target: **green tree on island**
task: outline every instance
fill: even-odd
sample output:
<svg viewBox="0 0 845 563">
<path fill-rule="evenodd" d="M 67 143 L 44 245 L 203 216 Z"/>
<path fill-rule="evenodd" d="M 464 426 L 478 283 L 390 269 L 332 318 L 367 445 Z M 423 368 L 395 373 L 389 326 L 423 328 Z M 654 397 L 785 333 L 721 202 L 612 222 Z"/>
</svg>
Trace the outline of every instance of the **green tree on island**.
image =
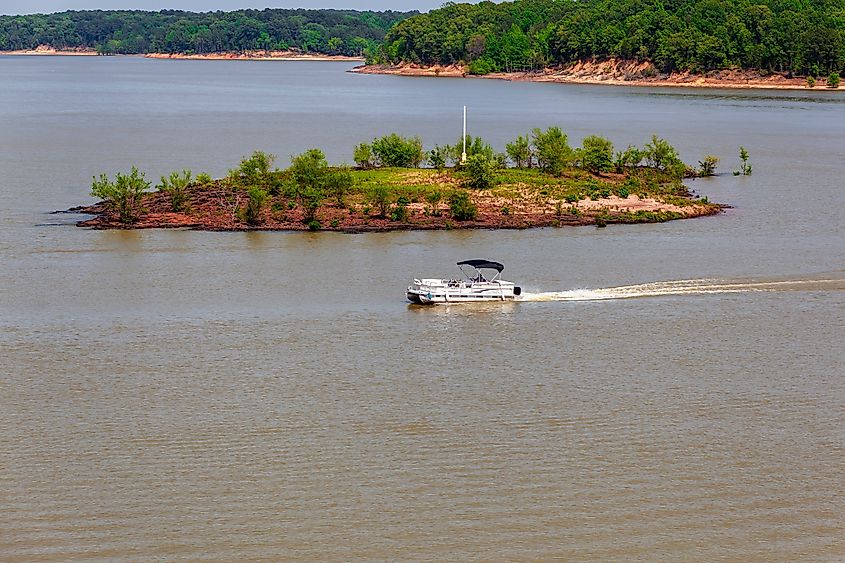
<svg viewBox="0 0 845 563">
<path fill-rule="evenodd" d="M 493 187 L 496 182 L 496 172 L 498 168 L 497 162 L 484 154 L 474 154 L 468 157 L 464 170 L 466 177 L 466 183 L 467 187 L 475 189 L 485 189 Z"/>
<path fill-rule="evenodd" d="M 151 183 L 145 180 L 145 175 L 133 166 L 129 175 L 117 173 L 114 181 L 109 180 L 106 174 L 101 174 L 99 178 L 93 178 L 91 195 L 106 201 L 109 207 L 117 211 L 120 222 L 127 224 L 136 222 L 141 212 L 143 195 L 149 190 Z"/>
<path fill-rule="evenodd" d="M 685 170 L 685 166 L 679 157 L 676 150 L 670 143 L 665 140 L 653 135 L 651 141 L 644 146 L 644 157 L 649 164 L 649 166 L 659 170 L 672 172 L 678 177 L 682 176 Z"/>
<path fill-rule="evenodd" d="M 533 154 L 531 148 L 531 143 L 529 137 L 520 135 L 513 142 L 506 144 L 506 153 L 517 168 L 531 168 L 533 161 Z"/>
<path fill-rule="evenodd" d="M 329 172 L 328 163 L 323 152 L 318 149 L 312 149 L 291 158 L 291 166 L 288 171 L 296 186 L 296 193 L 305 210 L 304 223 L 310 223 L 316 220 L 316 214 L 325 197 L 325 187 Z"/>
<path fill-rule="evenodd" d="M 582 167 L 594 174 L 598 174 L 608 172 L 613 169 L 613 146 L 612 142 L 599 136 L 592 135 L 585 138 L 582 143 L 582 148 L 579 152 Z"/>
<path fill-rule="evenodd" d="M 629 169 L 639 167 L 645 157 L 645 151 L 633 145 L 629 145 L 624 151 L 617 153 L 614 163 L 615 168 L 617 173 L 622 173 Z"/>
<path fill-rule="evenodd" d="M 271 181 L 271 173 L 276 156 L 262 151 L 254 151 L 251 156 L 243 159 L 238 168 L 234 169 L 229 172 L 229 176 L 232 180 L 240 183 L 245 186 L 257 186 L 265 189 L 269 189 Z"/>
<path fill-rule="evenodd" d="M 474 137 L 467 135 L 465 140 L 466 154 L 468 158 L 474 155 L 481 155 L 485 157 L 489 160 L 495 160 L 495 153 L 491 145 L 482 138 L 478 136 Z M 451 160 L 456 166 L 460 165 L 464 149 L 464 139 L 459 139 L 454 145 L 450 146 L 448 152 Z"/>
<path fill-rule="evenodd" d="M 368 169 L 374 166 L 374 157 L 371 144 L 367 143 L 360 143 L 353 148 L 353 159 L 359 168 Z"/>
<path fill-rule="evenodd" d="M 426 160 L 431 167 L 440 170 L 446 169 L 447 160 L 450 158 L 450 147 L 442 147 L 437 145 L 428 152 Z"/>
<path fill-rule="evenodd" d="M 422 140 L 418 137 L 408 138 L 400 136 L 395 133 L 374 140 L 371 145 L 372 149 L 377 165 L 383 167 L 418 167 L 424 159 Z"/>
<path fill-rule="evenodd" d="M 573 158 L 573 152 L 568 143 L 567 137 L 559 127 L 551 127 L 544 131 L 538 128 L 534 129 L 532 133 L 532 141 L 538 165 L 543 171 L 554 176 L 560 175 L 566 167 L 571 165 Z"/>
<path fill-rule="evenodd" d="M 310 188 L 322 188 L 324 181 L 329 169 L 327 160 L 322 150 L 318 149 L 310 149 L 305 152 L 291 157 L 291 165 L 288 169 L 288 173 L 296 185 L 298 189 L 297 193 Z"/>
<path fill-rule="evenodd" d="M 345 197 L 351 190 L 354 185 L 354 178 L 351 171 L 347 165 L 342 167 L 327 174 L 324 181 L 326 193 L 334 198 L 337 205 L 340 207 L 345 207 Z"/>
</svg>

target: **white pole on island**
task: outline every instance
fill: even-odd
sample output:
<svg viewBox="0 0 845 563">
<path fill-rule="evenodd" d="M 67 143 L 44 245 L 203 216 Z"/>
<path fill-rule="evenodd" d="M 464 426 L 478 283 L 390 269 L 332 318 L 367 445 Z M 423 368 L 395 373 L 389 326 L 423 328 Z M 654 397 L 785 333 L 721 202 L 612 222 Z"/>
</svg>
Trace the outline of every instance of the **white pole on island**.
<svg viewBox="0 0 845 563">
<path fill-rule="evenodd" d="M 466 150 L 467 121 L 467 108 L 465 104 L 463 107 L 463 132 L 462 141 L 463 145 L 461 159 L 461 163 L 462 165 L 466 164 L 467 157 Z"/>
</svg>

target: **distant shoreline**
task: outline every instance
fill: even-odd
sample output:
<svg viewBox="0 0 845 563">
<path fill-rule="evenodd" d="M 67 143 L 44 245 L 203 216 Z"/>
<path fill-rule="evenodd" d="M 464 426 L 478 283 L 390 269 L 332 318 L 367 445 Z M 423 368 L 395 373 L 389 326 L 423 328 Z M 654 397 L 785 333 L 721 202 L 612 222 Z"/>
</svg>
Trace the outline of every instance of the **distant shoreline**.
<svg viewBox="0 0 845 563">
<path fill-rule="evenodd" d="M 223 52 L 199 54 L 173 53 L 155 53 L 120 55 L 115 56 L 139 57 L 153 59 L 192 60 L 237 60 L 260 61 L 321 61 L 360 62 L 364 61 L 364 57 L 354 57 L 339 55 L 330 55 L 315 53 L 305 53 L 294 51 L 261 51 L 231 52 Z M 77 49 L 61 50 L 46 46 L 40 46 L 35 49 L 28 50 L 0 51 L 0 55 L 25 56 L 97 56 L 100 54 L 92 49 Z"/>
<path fill-rule="evenodd" d="M 292 51 L 249 51 L 245 52 L 226 52 L 199 54 L 169 53 L 148 53 L 140 56 L 152 59 L 197 60 L 223 60 L 276 61 L 340 61 L 357 62 L 364 61 L 364 57 L 355 57 L 340 55 L 331 55 L 315 53 L 304 53 Z"/>
<path fill-rule="evenodd" d="M 98 54 L 94 49 L 78 49 L 60 50 L 45 46 L 40 46 L 35 49 L 26 50 L 0 51 L 0 55 L 29 56 L 97 56 Z"/>
<path fill-rule="evenodd" d="M 779 73 L 765 74 L 755 71 L 731 69 L 700 74 L 694 74 L 687 72 L 664 75 L 658 74 L 649 63 L 641 63 L 633 61 L 610 60 L 601 62 L 585 61 L 562 67 L 555 67 L 534 71 L 500 72 L 483 75 L 470 75 L 466 67 L 461 65 L 427 66 L 405 63 L 397 65 L 360 65 L 349 72 L 364 74 L 378 74 L 426 77 L 480 78 L 516 81 L 625 86 L 705 88 L 736 89 L 762 89 L 836 91 L 826 86 L 826 79 L 819 77 L 815 88 L 807 87 L 806 78 L 788 77 Z"/>
</svg>

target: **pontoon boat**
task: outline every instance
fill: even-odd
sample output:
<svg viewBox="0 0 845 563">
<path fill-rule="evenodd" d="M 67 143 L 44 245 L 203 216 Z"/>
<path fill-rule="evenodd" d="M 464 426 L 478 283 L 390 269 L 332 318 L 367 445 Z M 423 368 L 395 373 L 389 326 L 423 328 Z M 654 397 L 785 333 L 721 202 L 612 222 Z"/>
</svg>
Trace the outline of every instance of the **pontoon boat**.
<svg viewBox="0 0 845 563">
<path fill-rule="evenodd" d="M 411 302 L 421 304 L 480 302 L 488 302 L 512 300 L 521 294 L 521 288 L 510 282 L 501 280 L 500 276 L 504 266 L 500 263 L 487 260 L 474 259 L 458 262 L 458 267 L 464 275 L 464 279 L 414 279 L 412 285 L 407 288 L 407 297 Z M 496 273 L 488 280 L 482 271 L 494 270 Z M 464 269 L 464 265 L 472 268 L 473 272 L 468 274 Z"/>
</svg>

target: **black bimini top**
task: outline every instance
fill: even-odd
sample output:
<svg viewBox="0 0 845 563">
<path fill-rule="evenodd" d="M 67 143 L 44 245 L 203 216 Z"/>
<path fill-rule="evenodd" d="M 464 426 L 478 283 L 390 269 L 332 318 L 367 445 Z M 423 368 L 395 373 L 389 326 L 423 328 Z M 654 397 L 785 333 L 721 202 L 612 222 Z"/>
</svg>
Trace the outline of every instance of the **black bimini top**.
<svg viewBox="0 0 845 563">
<path fill-rule="evenodd" d="M 487 260 L 479 259 L 474 259 L 472 260 L 468 260 L 462 261 L 457 263 L 458 266 L 467 265 L 471 266 L 477 269 L 494 269 L 501 273 L 504 269 L 504 265 L 500 263 Z"/>
</svg>

